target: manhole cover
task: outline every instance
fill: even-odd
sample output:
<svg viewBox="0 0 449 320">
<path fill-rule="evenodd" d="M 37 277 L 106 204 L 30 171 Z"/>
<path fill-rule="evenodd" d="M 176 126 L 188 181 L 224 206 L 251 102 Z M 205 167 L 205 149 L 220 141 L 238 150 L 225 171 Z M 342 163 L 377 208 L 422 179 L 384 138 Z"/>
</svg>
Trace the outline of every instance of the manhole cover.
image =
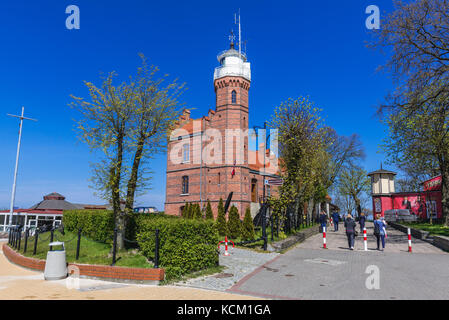
<svg viewBox="0 0 449 320">
<path fill-rule="evenodd" d="M 347 262 L 345 261 L 332 260 L 328 259 L 317 258 L 313 259 L 307 259 L 303 261 L 313 263 L 324 264 L 333 266 L 337 266 L 343 264 L 344 264 Z"/>
<path fill-rule="evenodd" d="M 267 267 L 264 267 L 267 271 L 276 272 L 280 271 L 277 269 Z"/>
<path fill-rule="evenodd" d="M 284 276 L 289 277 L 293 277 L 295 275 L 291 274 L 287 274 Z"/>
<path fill-rule="evenodd" d="M 234 275 L 230 273 L 222 273 L 217 275 L 216 274 L 215 278 L 226 278 L 233 277 Z"/>
</svg>

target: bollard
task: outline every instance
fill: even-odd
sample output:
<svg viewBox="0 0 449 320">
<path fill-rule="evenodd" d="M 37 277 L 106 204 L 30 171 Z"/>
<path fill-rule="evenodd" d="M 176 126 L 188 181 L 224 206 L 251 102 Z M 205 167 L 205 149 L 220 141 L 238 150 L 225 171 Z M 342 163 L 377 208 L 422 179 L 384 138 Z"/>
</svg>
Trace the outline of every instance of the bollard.
<svg viewBox="0 0 449 320">
<path fill-rule="evenodd" d="M 50 243 L 52 243 L 54 239 L 54 229 L 52 228 L 51 230 Z M 52 251 L 52 246 L 50 246 L 49 250 Z"/>
<path fill-rule="evenodd" d="M 27 249 L 27 245 L 29 232 L 29 228 L 27 227 L 25 230 L 25 236 L 24 251 L 22 252 L 26 253 Z"/>
<path fill-rule="evenodd" d="M 412 252 L 411 236 L 411 230 L 409 227 L 407 231 L 408 233 L 408 252 L 412 253 L 410 252 Z"/>
<path fill-rule="evenodd" d="M 326 244 L 326 228 L 327 227 L 323 226 L 323 248 L 326 249 L 327 249 Z"/>
<path fill-rule="evenodd" d="M 14 233 L 14 248 L 17 248 L 18 242 L 18 229 L 16 226 Z"/>
<path fill-rule="evenodd" d="M 39 232 L 37 228 L 35 230 L 35 240 L 34 244 L 33 255 L 36 255 L 37 249 L 37 247 Z"/>
<path fill-rule="evenodd" d="M 367 232 L 365 227 L 363 228 L 364 240 L 364 251 L 365 251 L 369 250 L 367 248 Z"/>
<path fill-rule="evenodd" d="M 79 228 L 78 233 L 77 245 L 76 254 L 76 260 L 80 259 L 79 258 L 80 247 L 81 235 L 82 230 L 83 229 Z"/>
<path fill-rule="evenodd" d="M 220 248 L 220 244 L 224 242 L 225 244 L 225 251 L 224 256 L 229 256 L 230 254 L 228 252 L 228 243 L 227 236 L 225 236 L 225 241 L 220 241 L 218 245 L 218 249 Z M 235 247 L 234 242 L 230 241 L 232 243 L 233 247 Z"/>
<path fill-rule="evenodd" d="M 19 252 L 21 245 L 21 229 L 19 226 L 18 231 L 18 244 L 17 249 Z"/>
<path fill-rule="evenodd" d="M 110 265 L 114 266 L 116 262 L 116 253 L 117 237 L 117 229 L 114 229 L 113 242 L 113 251 L 112 264 Z"/>
<path fill-rule="evenodd" d="M 262 227 L 262 235 L 264 243 L 263 246 L 263 250 L 266 251 L 267 251 L 267 242 L 266 225 L 266 210 L 263 210 Z"/>
<path fill-rule="evenodd" d="M 154 267 L 157 268 L 159 267 L 159 229 L 156 229 L 155 234 L 155 258 Z"/>
</svg>

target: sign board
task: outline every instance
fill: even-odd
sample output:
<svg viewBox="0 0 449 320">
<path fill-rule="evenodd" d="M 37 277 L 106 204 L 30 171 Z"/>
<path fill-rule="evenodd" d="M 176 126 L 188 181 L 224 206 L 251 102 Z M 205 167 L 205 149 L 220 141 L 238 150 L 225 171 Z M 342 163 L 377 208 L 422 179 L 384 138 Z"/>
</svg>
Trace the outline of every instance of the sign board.
<svg viewBox="0 0 449 320">
<path fill-rule="evenodd" d="M 283 179 L 265 179 L 265 185 L 268 185 L 279 186 L 283 185 Z"/>
</svg>

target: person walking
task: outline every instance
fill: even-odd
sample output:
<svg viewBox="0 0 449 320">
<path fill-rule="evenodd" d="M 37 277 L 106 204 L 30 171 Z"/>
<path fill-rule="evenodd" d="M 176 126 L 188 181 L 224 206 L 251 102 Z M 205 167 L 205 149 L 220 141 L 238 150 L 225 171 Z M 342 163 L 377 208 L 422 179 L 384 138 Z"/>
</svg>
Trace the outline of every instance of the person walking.
<svg viewBox="0 0 449 320">
<path fill-rule="evenodd" d="M 363 229 L 365 228 L 365 224 L 366 218 L 365 214 L 363 212 L 361 213 L 360 214 L 359 221 L 360 229 L 360 233 L 363 234 Z"/>
<path fill-rule="evenodd" d="M 334 224 L 334 232 L 337 232 L 338 231 L 338 227 L 339 219 L 340 218 L 339 213 L 335 211 L 336 212 L 333 212 L 332 216 Z"/>
<path fill-rule="evenodd" d="M 346 229 L 346 233 L 348 240 L 348 245 L 350 249 L 350 250 L 354 250 L 354 241 L 356 224 L 354 220 L 351 215 L 351 214 L 348 213 L 345 220 L 344 225 Z"/>
<path fill-rule="evenodd" d="M 383 217 L 382 218 L 380 214 L 376 214 L 376 218 L 374 221 L 374 235 L 376 236 L 377 242 L 377 250 L 380 250 L 380 242 L 382 242 L 382 247 L 381 251 L 383 251 L 385 248 L 386 227 L 386 223 Z"/>
<path fill-rule="evenodd" d="M 326 229 L 327 221 L 327 217 L 328 219 L 326 212 L 323 210 L 322 209 L 320 215 L 319 220 L 321 227 L 321 228 L 323 231 L 325 227 Z"/>
</svg>

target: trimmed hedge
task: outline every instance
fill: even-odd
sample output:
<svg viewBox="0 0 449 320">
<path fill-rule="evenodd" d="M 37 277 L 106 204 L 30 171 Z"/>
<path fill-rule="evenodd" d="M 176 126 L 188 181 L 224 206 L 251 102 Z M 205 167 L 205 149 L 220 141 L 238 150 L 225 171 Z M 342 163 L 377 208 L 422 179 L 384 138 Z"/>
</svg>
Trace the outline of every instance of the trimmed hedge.
<svg viewBox="0 0 449 320">
<path fill-rule="evenodd" d="M 72 232 L 77 233 L 79 228 L 81 228 L 84 235 L 89 238 L 96 241 L 109 243 L 112 242 L 114 223 L 113 211 L 105 210 L 68 210 L 63 212 L 63 224 L 65 229 Z"/>
<path fill-rule="evenodd" d="M 160 229 L 159 265 L 166 270 L 166 279 L 178 278 L 184 274 L 204 269 L 218 265 L 219 259 L 217 246 L 218 242 L 218 232 L 215 225 L 212 221 L 188 219 L 168 219 L 164 217 L 157 217 L 153 219 L 142 220 L 137 236 L 137 240 L 140 248 L 144 256 L 151 260 L 154 260 L 155 248 L 155 230 Z"/>
</svg>

